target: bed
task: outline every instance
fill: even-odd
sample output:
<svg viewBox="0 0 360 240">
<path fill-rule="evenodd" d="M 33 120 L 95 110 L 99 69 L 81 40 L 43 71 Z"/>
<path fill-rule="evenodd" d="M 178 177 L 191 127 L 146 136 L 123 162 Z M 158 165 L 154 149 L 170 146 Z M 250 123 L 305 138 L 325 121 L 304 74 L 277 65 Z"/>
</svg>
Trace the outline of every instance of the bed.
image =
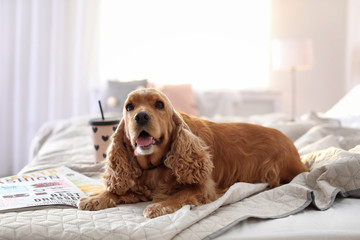
<svg viewBox="0 0 360 240">
<path fill-rule="evenodd" d="M 360 239 L 359 217 L 360 212 L 360 128 L 341 127 L 341 119 L 328 118 L 312 113 L 299 122 L 286 122 L 276 114 L 259 117 L 224 119 L 217 117 L 215 121 L 229 120 L 261 123 L 261 119 L 267 119 L 262 124 L 279 129 L 293 140 L 301 155 L 303 161 L 311 168 L 311 172 L 298 175 L 291 183 L 272 189 L 265 184 L 235 183 L 218 201 L 202 206 L 185 206 L 174 213 L 153 219 L 143 217 L 142 212 L 149 202 L 135 204 L 121 205 L 114 208 L 91 212 L 63 206 L 51 207 L 40 207 L 11 212 L 0 213 L 0 239 L 340 239 Z M 18 174 L 23 174 L 50 168 L 65 166 L 100 181 L 104 165 L 100 163 L 95 164 L 90 129 L 87 123 L 91 116 L 80 118 L 49 122 L 40 129 L 33 140 L 31 151 L 32 161 Z M 336 112 L 333 108 L 332 115 Z"/>
</svg>

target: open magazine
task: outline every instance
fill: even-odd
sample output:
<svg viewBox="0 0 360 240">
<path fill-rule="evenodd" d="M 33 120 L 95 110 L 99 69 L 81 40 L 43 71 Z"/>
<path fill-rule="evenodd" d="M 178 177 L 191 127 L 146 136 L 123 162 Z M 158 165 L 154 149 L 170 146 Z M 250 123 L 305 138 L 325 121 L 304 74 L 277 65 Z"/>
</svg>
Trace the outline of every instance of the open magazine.
<svg viewBox="0 0 360 240">
<path fill-rule="evenodd" d="M 103 189 L 104 187 L 102 183 L 70 169 L 66 167 L 61 167 L 32 173 L 30 173 L 25 175 L 0 178 L 0 211 L 38 206 L 55 205 L 64 205 L 77 207 L 76 206 L 77 201 L 82 197 L 92 193 Z"/>
</svg>

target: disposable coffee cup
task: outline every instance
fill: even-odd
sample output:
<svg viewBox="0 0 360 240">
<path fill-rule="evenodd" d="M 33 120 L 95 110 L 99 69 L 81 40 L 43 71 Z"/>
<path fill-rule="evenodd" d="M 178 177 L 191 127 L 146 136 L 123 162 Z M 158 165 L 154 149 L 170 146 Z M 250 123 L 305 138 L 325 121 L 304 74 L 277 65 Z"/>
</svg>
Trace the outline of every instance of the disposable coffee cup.
<svg viewBox="0 0 360 240">
<path fill-rule="evenodd" d="M 95 163 L 97 163 L 101 162 L 106 159 L 107 153 L 108 148 L 111 142 L 111 137 L 116 130 L 117 127 L 120 121 L 119 119 L 107 119 L 103 120 L 102 118 L 99 118 L 95 119 L 91 119 L 89 122 L 91 129 L 93 140 L 93 145 L 95 156 Z"/>
</svg>

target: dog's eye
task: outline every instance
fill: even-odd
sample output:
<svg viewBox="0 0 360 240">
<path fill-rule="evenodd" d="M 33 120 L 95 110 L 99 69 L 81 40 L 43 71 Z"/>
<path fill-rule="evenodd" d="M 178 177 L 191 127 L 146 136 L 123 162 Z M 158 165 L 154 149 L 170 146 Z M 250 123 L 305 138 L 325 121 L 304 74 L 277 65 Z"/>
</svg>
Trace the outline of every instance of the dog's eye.
<svg viewBox="0 0 360 240">
<path fill-rule="evenodd" d="M 156 101 L 155 105 L 155 109 L 156 108 L 161 110 L 164 109 L 164 103 L 161 101 Z"/>
<path fill-rule="evenodd" d="M 130 103 L 126 105 L 126 110 L 129 112 L 133 110 L 134 110 L 134 105 L 131 103 Z"/>
</svg>

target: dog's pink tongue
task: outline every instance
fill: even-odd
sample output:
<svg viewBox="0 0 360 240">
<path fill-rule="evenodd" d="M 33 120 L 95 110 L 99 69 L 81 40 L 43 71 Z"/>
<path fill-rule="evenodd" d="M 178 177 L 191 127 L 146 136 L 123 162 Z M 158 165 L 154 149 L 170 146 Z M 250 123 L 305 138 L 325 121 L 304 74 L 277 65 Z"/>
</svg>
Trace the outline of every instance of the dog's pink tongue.
<svg viewBox="0 0 360 240">
<path fill-rule="evenodd" d="M 148 136 L 144 137 L 139 137 L 136 141 L 137 145 L 142 146 L 147 146 L 151 144 L 152 144 L 153 141 L 151 136 Z"/>
</svg>

